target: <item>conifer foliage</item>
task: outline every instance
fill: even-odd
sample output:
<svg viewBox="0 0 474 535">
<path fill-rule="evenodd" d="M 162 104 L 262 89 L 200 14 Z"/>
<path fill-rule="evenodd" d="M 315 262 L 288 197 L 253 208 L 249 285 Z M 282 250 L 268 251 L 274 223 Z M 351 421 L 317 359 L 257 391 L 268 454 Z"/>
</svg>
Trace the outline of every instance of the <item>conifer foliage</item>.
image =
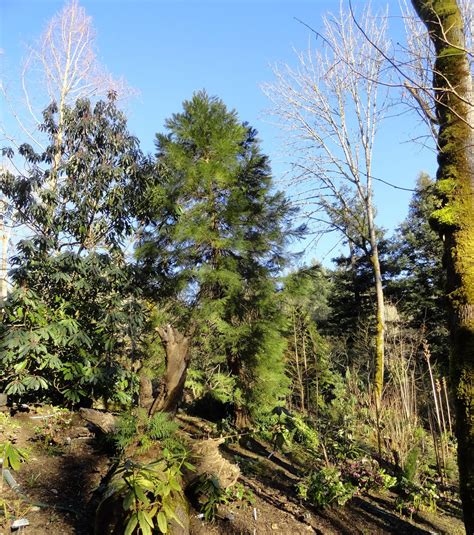
<svg viewBox="0 0 474 535">
<path fill-rule="evenodd" d="M 289 224 L 291 212 L 288 202 L 281 193 L 273 193 L 268 158 L 261 153 L 255 130 L 240 122 L 235 111 L 229 111 L 221 100 L 198 91 L 189 101 L 184 101 L 183 112 L 173 115 L 166 123 L 167 134 L 157 134 L 155 172 L 145 197 L 150 199 L 146 228 L 138 251 L 144 268 L 152 271 L 158 292 L 154 294 L 161 306 L 168 304 L 168 331 L 160 334 L 166 352 L 168 370 L 172 363 L 169 343 L 171 328 L 189 340 L 183 349 L 186 353 L 177 358 L 182 361 L 172 386 L 162 385 L 161 392 L 169 392 L 155 408 L 174 409 L 176 405 L 168 406 L 164 398 L 169 397 L 174 387 L 182 388 L 193 345 L 203 332 L 219 338 L 214 351 L 221 356 L 236 379 L 243 405 L 256 407 L 262 399 L 274 402 L 282 392 L 281 386 L 285 384 L 282 357 L 284 346 L 277 327 L 281 319 L 275 297 L 275 283 L 272 277 L 285 263 L 284 244 L 293 233 Z M 266 370 L 256 389 L 256 368 Z"/>
</svg>

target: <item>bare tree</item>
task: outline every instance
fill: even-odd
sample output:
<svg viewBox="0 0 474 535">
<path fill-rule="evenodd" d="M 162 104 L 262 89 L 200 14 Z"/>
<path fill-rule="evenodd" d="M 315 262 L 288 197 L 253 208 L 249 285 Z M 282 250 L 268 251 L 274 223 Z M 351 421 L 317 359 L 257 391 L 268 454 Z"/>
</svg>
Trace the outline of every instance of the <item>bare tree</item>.
<svg viewBox="0 0 474 535">
<path fill-rule="evenodd" d="M 22 64 L 19 83 L 20 87 L 17 91 L 4 82 L 0 84 L 0 92 L 5 110 L 11 113 L 10 127 L 0 123 L 0 135 L 14 146 L 18 146 L 17 137 L 27 137 L 36 149 L 44 150 L 45 144 L 40 128 L 43 110 L 50 102 L 55 102 L 58 108 L 58 125 L 55 142 L 56 146 L 60 146 L 63 136 L 63 117 L 65 106 L 73 104 L 78 98 L 101 98 L 113 91 L 119 98 L 128 96 L 133 92 L 124 81 L 114 79 L 98 61 L 95 49 L 95 33 L 91 18 L 79 4 L 77 0 L 70 0 L 61 11 L 52 18 L 37 42 L 28 47 L 26 56 Z M 6 269 L 11 230 L 11 226 L 6 225 L 8 203 L 0 198 L 0 241 L 2 245 L 0 252 L 0 263 L 2 271 L 2 280 L 6 280 Z M 58 167 L 61 150 L 55 152 L 49 188 L 55 189 L 57 177 L 54 169 Z M 6 297 L 6 281 L 0 288 L 0 300 Z M 14 129 L 11 124 L 17 124 Z"/>
<path fill-rule="evenodd" d="M 418 115 L 427 127 L 427 135 L 412 141 L 420 141 L 424 144 L 431 144 L 429 138 L 437 144 L 439 122 L 435 108 L 439 104 L 437 88 L 433 84 L 432 76 L 436 56 L 433 42 L 424 24 L 416 14 L 411 1 L 405 0 L 400 0 L 400 8 L 404 23 L 406 38 L 405 43 L 397 42 L 390 57 L 387 54 L 387 50 L 377 50 L 391 65 L 395 76 L 393 86 L 402 88 L 401 97 L 401 102 Z M 458 0 L 457 4 L 463 21 L 464 45 L 471 73 L 474 68 L 474 3 L 470 0 Z M 370 35 L 360 28 L 368 41 L 377 48 Z"/>
<path fill-rule="evenodd" d="M 317 49 L 297 53 L 297 68 L 286 65 L 274 67 L 275 82 L 265 86 L 264 90 L 274 105 L 272 110 L 289 133 L 289 147 L 292 153 L 295 172 L 292 182 L 300 203 L 304 205 L 309 219 L 341 232 L 352 251 L 354 247 L 360 247 L 368 253 L 372 261 L 376 302 L 376 342 L 375 375 L 373 383 L 374 399 L 378 411 L 382 395 L 384 370 L 384 300 L 376 230 L 372 171 L 374 144 L 379 123 L 384 117 L 388 104 L 387 93 L 380 85 L 384 77 L 387 61 L 359 32 L 350 14 L 341 5 L 338 15 L 324 17 L 322 32 L 316 34 Z M 388 50 L 389 43 L 386 38 L 386 16 L 374 17 L 368 8 L 359 22 L 381 50 Z"/>
<path fill-rule="evenodd" d="M 2 94 L 8 109 L 22 131 L 22 138 L 26 134 L 37 148 L 44 148 L 38 128 L 42 121 L 42 111 L 51 102 L 56 102 L 60 115 L 65 105 L 72 104 L 79 98 L 105 97 L 112 90 L 119 98 L 128 96 L 133 92 L 123 79 L 114 79 L 98 61 L 95 48 L 95 32 L 91 18 L 79 4 L 78 0 L 70 0 L 61 11 L 50 20 L 38 41 L 27 47 L 27 52 L 21 67 L 20 80 L 20 90 L 14 91 L 3 83 L 1 87 Z M 15 137 L 2 125 L 4 136 L 15 143 Z M 60 127 L 58 137 L 62 136 Z M 63 122 L 60 116 L 59 125 Z"/>
</svg>

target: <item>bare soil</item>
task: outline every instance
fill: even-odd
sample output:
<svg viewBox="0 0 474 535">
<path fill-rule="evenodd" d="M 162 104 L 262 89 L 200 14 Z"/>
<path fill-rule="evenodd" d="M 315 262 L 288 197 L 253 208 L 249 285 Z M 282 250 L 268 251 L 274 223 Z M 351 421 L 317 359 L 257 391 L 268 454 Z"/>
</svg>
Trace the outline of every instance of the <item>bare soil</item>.
<svg viewBox="0 0 474 535">
<path fill-rule="evenodd" d="M 319 511 L 302 502 L 295 493 L 295 484 L 304 472 L 304 467 L 299 466 L 282 454 L 270 454 L 270 448 L 263 442 L 249 438 L 237 443 L 220 445 L 220 450 L 229 462 L 239 463 L 241 470 L 239 482 L 254 495 L 253 504 L 235 502 L 219 508 L 218 519 L 213 523 L 204 522 L 195 510 L 191 510 L 190 535 L 263 535 L 272 534 L 373 535 L 384 534 L 428 535 L 433 534 L 460 535 L 464 533 L 459 504 L 455 502 L 442 504 L 435 513 L 421 513 L 412 519 L 401 516 L 394 506 L 396 496 L 391 493 L 357 496 L 343 508 L 335 508 Z M 17 445 L 30 449 L 30 459 L 14 475 L 20 490 L 14 491 L 4 483 L 1 492 L 17 518 L 28 518 L 29 525 L 16 532 L 26 535 L 88 535 L 93 533 L 94 514 L 97 504 L 96 491 L 111 465 L 112 460 L 99 445 L 95 436 L 78 415 L 67 417 L 55 415 L 51 408 L 43 407 L 14 415 L 14 428 L 0 434 L 0 442 L 11 437 Z M 202 439 L 207 429 L 205 423 L 181 415 L 180 419 L 191 436 Z M 9 535 L 13 517 L 6 518 L 0 514 L 0 535 Z M 45 430 L 51 433 L 44 438 Z"/>
</svg>

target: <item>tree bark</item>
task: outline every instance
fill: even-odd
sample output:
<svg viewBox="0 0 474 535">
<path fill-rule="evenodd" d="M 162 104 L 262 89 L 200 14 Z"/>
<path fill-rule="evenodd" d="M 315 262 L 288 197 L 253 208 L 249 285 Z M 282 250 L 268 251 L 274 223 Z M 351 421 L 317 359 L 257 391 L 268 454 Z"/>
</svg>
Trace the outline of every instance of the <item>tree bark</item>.
<svg viewBox="0 0 474 535">
<path fill-rule="evenodd" d="M 375 284 L 376 298 L 376 335 L 374 387 L 374 397 L 378 412 L 380 412 L 384 381 L 384 372 L 385 350 L 384 344 L 385 330 L 385 312 L 384 297 L 380 264 L 377 243 L 375 240 L 372 249 L 372 254 L 371 261 L 372 261 Z"/>
<path fill-rule="evenodd" d="M 250 427 L 251 423 L 251 419 L 250 415 L 248 411 L 245 407 L 241 406 L 236 406 L 234 411 L 235 415 L 234 421 L 236 428 L 242 430 Z"/>
<path fill-rule="evenodd" d="M 433 76 L 436 112 L 439 123 L 438 142 L 438 165 L 437 179 L 438 193 L 444 205 L 432 214 L 432 222 L 444 239 L 445 252 L 444 259 L 447 276 L 447 292 L 449 300 L 450 326 L 452 348 L 450 365 L 451 369 L 453 394 L 456 408 L 456 434 L 458 442 L 458 460 L 460 479 L 460 492 L 463 505 L 465 527 L 468 535 L 474 534 L 474 112 L 473 83 L 466 51 L 462 15 L 456 0 L 412 0 L 413 5 L 429 32 L 436 54 Z"/>
<path fill-rule="evenodd" d="M 162 411 L 175 414 L 182 398 L 189 364 L 189 354 L 190 336 L 182 334 L 175 328 L 170 325 L 166 325 L 165 327 L 157 329 L 159 335 L 165 351 L 165 356 L 166 370 L 161 382 L 158 392 L 149 410 L 149 414 L 151 415 L 158 411 Z"/>
</svg>

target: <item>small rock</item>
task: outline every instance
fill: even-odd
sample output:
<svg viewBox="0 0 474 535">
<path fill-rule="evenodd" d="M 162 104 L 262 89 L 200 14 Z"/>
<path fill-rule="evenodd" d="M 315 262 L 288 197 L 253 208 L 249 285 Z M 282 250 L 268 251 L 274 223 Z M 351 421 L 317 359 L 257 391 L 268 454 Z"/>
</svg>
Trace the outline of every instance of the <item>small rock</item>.
<svg viewBox="0 0 474 535">
<path fill-rule="evenodd" d="M 51 492 L 56 495 L 58 494 L 58 490 L 56 489 L 51 489 Z"/>
<path fill-rule="evenodd" d="M 11 526 L 11 530 L 14 531 L 15 531 L 21 528 L 29 525 L 29 523 L 28 519 L 24 518 L 21 518 L 14 521 Z"/>
<path fill-rule="evenodd" d="M 32 506 L 30 510 L 32 512 L 38 512 L 42 509 L 40 507 L 36 506 Z"/>
<path fill-rule="evenodd" d="M 278 524 L 274 523 L 271 525 L 271 529 L 274 530 L 278 530 L 279 528 Z"/>
</svg>

